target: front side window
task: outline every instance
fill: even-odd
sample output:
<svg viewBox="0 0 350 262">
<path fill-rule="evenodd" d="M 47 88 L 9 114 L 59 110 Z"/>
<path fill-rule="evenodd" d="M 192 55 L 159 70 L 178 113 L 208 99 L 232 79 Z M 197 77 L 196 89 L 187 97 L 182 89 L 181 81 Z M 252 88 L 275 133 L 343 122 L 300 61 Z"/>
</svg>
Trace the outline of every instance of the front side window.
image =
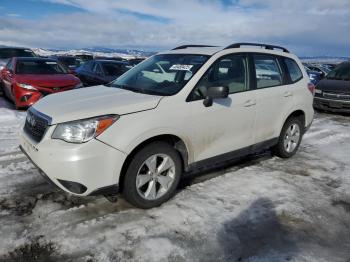
<svg viewBox="0 0 350 262">
<path fill-rule="evenodd" d="M 95 63 L 93 70 L 93 74 L 94 73 L 98 75 L 103 75 L 103 73 L 101 67 L 98 63 Z"/>
<path fill-rule="evenodd" d="M 219 59 L 212 65 L 197 84 L 195 88 L 192 93 L 192 100 L 205 99 L 207 91 L 209 87 L 218 86 L 228 86 L 230 94 L 246 91 L 248 87 L 247 61 L 245 56 L 241 55 L 230 55 Z"/>
<path fill-rule="evenodd" d="M 179 92 L 208 59 L 208 56 L 203 55 L 183 54 L 159 54 L 161 55 L 156 55 L 139 64 L 108 85 L 112 87 L 120 88 L 142 93 L 149 94 L 167 96 L 173 95 Z"/>
<path fill-rule="evenodd" d="M 92 70 L 94 63 L 93 61 L 88 61 L 84 63 L 82 67 L 82 69 L 89 72 L 89 71 L 93 71 Z"/>
<path fill-rule="evenodd" d="M 299 81 L 303 76 L 301 71 L 299 67 L 296 62 L 292 59 L 288 58 L 285 58 L 284 61 L 286 66 L 288 70 L 288 72 L 293 83 Z"/>
<path fill-rule="evenodd" d="M 276 57 L 265 55 L 254 55 L 254 62 L 256 75 L 257 87 L 258 89 L 262 88 L 271 87 L 275 86 L 282 85 L 282 74 Z"/>
<path fill-rule="evenodd" d="M 16 73 L 19 74 L 66 74 L 68 73 L 66 69 L 54 60 L 20 60 L 18 61 L 17 62 L 16 69 Z"/>
</svg>

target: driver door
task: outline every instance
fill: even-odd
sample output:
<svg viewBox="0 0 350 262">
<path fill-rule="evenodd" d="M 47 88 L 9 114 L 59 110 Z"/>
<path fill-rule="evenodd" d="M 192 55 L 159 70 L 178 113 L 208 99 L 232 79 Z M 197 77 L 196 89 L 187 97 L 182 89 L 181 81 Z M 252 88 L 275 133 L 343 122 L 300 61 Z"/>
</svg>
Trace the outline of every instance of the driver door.
<svg viewBox="0 0 350 262">
<path fill-rule="evenodd" d="M 235 54 L 219 58 L 208 70 L 202 77 L 190 95 L 192 127 L 192 136 L 194 156 L 194 161 L 199 161 L 226 154 L 229 156 L 236 153 L 248 153 L 248 146 L 254 144 L 253 129 L 256 112 L 256 101 L 255 92 L 250 92 L 248 60 L 245 54 Z M 222 99 L 214 99 L 213 105 L 209 107 L 205 107 L 203 103 L 207 90 L 212 86 L 229 86 L 229 97 Z M 223 160 L 224 155 L 219 158 Z"/>
</svg>

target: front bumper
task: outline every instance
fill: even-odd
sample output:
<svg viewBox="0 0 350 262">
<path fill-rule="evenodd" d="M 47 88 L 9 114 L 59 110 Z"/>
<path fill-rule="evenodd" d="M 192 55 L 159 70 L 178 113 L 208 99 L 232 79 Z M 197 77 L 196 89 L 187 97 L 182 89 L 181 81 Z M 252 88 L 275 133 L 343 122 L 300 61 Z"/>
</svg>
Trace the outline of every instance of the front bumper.
<svg viewBox="0 0 350 262">
<path fill-rule="evenodd" d="M 94 195 L 102 189 L 117 187 L 122 166 L 126 158 L 126 154 L 95 139 L 83 144 L 71 144 L 60 140 L 44 139 L 37 144 L 32 140 L 22 131 L 20 138 L 21 148 L 23 151 L 39 170 L 42 175 L 50 180 L 55 185 L 61 189 L 69 193 L 80 196 Z"/>
<path fill-rule="evenodd" d="M 325 99 L 327 98 L 314 97 L 314 107 L 317 109 L 328 111 L 336 113 L 350 113 L 350 101 L 343 100 Z"/>
</svg>

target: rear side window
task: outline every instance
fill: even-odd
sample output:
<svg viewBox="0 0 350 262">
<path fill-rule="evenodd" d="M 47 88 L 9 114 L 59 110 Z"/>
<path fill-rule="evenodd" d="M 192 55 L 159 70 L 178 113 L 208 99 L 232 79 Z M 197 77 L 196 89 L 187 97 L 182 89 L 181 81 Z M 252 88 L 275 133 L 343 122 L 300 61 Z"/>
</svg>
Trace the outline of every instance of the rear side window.
<svg viewBox="0 0 350 262">
<path fill-rule="evenodd" d="M 294 60 L 289 58 L 285 58 L 284 61 L 288 70 L 288 72 L 293 83 L 294 83 L 302 79 L 303 77 L 303 75 L 298 65 Z"/>
<path fill-rule="evenodd" d="M 266 55 L 255 55 L 254 58 L 255 71 L 256 73 L 257 87 L 258 89 L 282 85 L 283 78 L 277 57 Z"/>
</svg>

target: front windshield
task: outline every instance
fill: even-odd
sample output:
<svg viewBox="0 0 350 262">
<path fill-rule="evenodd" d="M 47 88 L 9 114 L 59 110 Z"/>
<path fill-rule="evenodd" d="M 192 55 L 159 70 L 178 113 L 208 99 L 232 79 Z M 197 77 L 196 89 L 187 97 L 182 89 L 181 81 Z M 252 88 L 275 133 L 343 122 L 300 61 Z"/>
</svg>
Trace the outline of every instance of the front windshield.
<svg viewBox="0 0 350 262">
<path fill-rule="evenodd" d="M 6 59 L 14 57 L 33 57 L 35 56 L 33 52 L 30 50 L 25 49 L 7 48 L 3 48 L 1 49 L 0 50 L 0 59 Z"/>
<path fill-rule="evenodd" d="M 209 56 L 188 54 L 160 54 L 152 57 L 131 69 L 116 80 L 112 82 L 109 86 L 125 89 L 136 92 L 155 95 L 168 96 L 173 95 L 180 91 L 191 78 L 208 59 Z"/>
<path fill-rule="evenodd" d="M 330 72 L 328 74 L 326 78 L 328 79 L 341 80 L 350 80 L 350 63 L 345 63 L 341 64 L 333 70 Z"/>
<path fill-rule="evenodd" d="M 47 60 L 20 60 L 17 62 L 16 69 L 16 73 L 19 74 L 68 74 L 67 70 L 55 61 Z"/>
</svg>

